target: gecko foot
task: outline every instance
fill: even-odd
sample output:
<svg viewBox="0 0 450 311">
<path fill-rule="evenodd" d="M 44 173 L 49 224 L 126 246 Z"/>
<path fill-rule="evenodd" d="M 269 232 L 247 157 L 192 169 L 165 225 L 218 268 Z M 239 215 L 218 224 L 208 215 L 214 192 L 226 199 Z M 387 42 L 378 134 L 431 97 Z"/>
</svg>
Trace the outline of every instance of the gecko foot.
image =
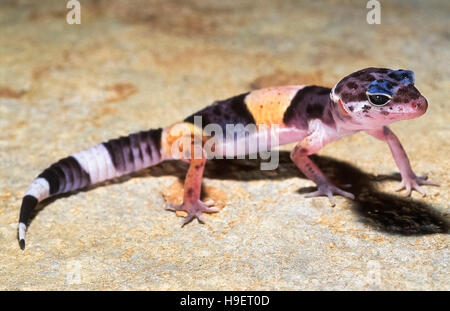
<svg viewBox="0 0 450 311">
<path fill-rule="evenodd" d="M 351 193 L 345 191 L 331 184 L 327 183 L 318 186 L 318 190 L 307 194 L 306 193 L 305 198 L 310 198 L 320 196 L 327 196 L 329 200 L 332 207 L 336 206 L 335 205 L 335 201 L 333 195 L 335 194 L 340 195 L 344 197 L 349 198 L 354 200 L 355 196 Z"/>
<path fill-rule="evenodd" d="M 167 202 L 168 206 L 165 209 L 176 212 L 177 211 L 185 211 L 188 215 L 184 219 L 182 223 L 182 227 L 187 224 L 191 222 L 195 218 L 197 218 L 198 222 L 203 224 L 205 222 L 202 216 L 202 212 L 207 213 L 215 213 L 219 211 L 218 207 L 214 207 L 214 201 L 210 200 L 203 203 L 200 199 L 195 202 L 184 202 L 180 205 L 172 204 Z"/>
<path fill-rule="evenodd" d="M 428 180 L 428 174 L 426 174 L 422 176 L 416 176 L 415 174 L 411 177 L 402 178 L 402 180 L 400 184 L 395 190 L 396 191 L 400 191 L 404 189 L 406 189 L 406 196 L 410 196 L 412 192 L 412 190 L 415 190 L 422 194 L 423 197 L 425 197 L 426 193 L 421 186 L 422 185 L 426 185 L 439 186 L 439 183 L 434 181 Z"/>
</svg>

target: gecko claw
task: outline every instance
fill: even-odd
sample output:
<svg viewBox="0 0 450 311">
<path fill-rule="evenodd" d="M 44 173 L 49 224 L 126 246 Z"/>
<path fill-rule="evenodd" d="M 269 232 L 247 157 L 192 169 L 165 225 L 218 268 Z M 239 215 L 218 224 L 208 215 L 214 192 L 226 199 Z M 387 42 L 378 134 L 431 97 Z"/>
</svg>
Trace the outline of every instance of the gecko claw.
<svg viewBox="0 0 450 311">
<path fill-rule="evenodd" d="M 202 202 L 200 199 L 195 202 L 184 202 L 180 205 L 176 205 L 174 204 L 168 203 L 165 210 L 175 211 L 173 212 L 179 211 L 183 211 L 187 213 L 187 216 L 183 219 L 182 224 L 182 228 L 189 223 L 196 217 L 199 223 L 204 224 L 205 222 L 204 218 L 202 217 L 202 213 L 214 213 L 219 212 L 219 208 L 212 206 L 214 203 L 214 201 L 210 200 L 206 202 Z"/>
<path fill-rule="evenodd" d="M 332 207 L 336 206 L 335 205 L 334 194 L 340 195 L 347 198 L 354 200 L 355 196 L 351 193 L 345 191 L 333 185 L 329 184 L 326 184 L 318 186 L 318 190 L 307 194 L 303 197 L 308 198 L 309 198 L 321 196 L 327 196 L 329 200 Z"/>
<path fill-rule="evenodd" d="M 192 220 L 197 216 L 193 214 L 189 214 L 182 220 L 181 227 L 183 227 L 192 221 Z M 201 224 L 203 222 L 198 218 L 198 220 Z"/>
</svg>

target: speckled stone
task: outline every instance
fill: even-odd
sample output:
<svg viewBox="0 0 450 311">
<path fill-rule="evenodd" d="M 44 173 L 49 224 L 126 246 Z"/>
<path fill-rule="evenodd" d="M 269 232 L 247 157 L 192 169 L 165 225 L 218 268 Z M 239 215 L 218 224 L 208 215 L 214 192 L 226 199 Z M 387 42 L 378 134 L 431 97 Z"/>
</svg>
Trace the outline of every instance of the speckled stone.
<svg viewBox="0 0 450 311">
<path fill-rule="evenodd" d="M 314 1 L 302 3 L 293 1 L 191 1 L 154 0 L 82 1 L 82 25 L 67 25 L 65 1 L 11 1 L 0 2 L 0 290 L 84 289 L 205 290 L 256 290 L 260 289 L 299 290 L 337 289 L 342 290 L 450 290 L 449 248 L 449 124 L 450 48 L 449 1 L 382 2 L 382 25 L 367 25 L 365 4 L 360 1 Z M 130 178 L 126 178 L 55 200 L 39 210 L 28 231 L 26 251 L 21 251 L 15 238 L 21 198 L 34 177 L 59 158 L 102 141 L 135 131 L 171 124 L 209 103 L 255 88 L 271 85 L 311 83 L 332 86 L 341 76 L 368 66 L 412 69 L 416 74 L 416 86 L 429 100 L 429 110 L 423 117 L 392 125 L 402 142 L 417 173 L 427 173 L 443 185 L 439 188 L 427 187 L 428 196 L 423 198 L 416 192 L 408 199 L 393 191 L 397 183 L 396 168 L 387 146 L 363 134 L 347 137 L 324 148 L 315 159 L 320 167 L 339 184 L 350 183 L 359 200 L 352 202 L 339 196 L 333 209 L 324 198 L 304 199 L 302 195 L 314 185 L 301 176 L 289 160 L 288 147 L 282 148 L 277 171 L 259 171 L 259 162 L 246 160 L 216 161 L 207 164 L 204 186 L 227 201 L 219 213 L 205 216 L 205 226 L 194 222 L 181 229 L 181 218 L 165 210 L 163 194 L 182 178 L 187 168 L 185 163 L 165 163 Z"/>
</svg>

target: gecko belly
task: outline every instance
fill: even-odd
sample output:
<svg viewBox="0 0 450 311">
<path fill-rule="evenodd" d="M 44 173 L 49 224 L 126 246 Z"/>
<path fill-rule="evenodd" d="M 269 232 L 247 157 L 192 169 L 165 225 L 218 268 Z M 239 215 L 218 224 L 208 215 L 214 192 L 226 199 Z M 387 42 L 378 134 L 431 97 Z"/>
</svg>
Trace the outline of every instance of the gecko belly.
<svg viewBox="0 0 450 311">
<path fill-rule="evenodd" d="M 267 152 L 278 146 L 296 142 L 307 136 L 307 131 L 302 129 L 282 127 L 266 127 L 263 129 L 246 131 L 234 133 L 233 137 L 226 136 L 222 138 L 218 138 L 216 137 L 212 138 L 219 147 L 218 149 L 213 149 L 214 155 L 229 158 L 236 157 L 259 152 Z M 207 142 L 205 146 L 208 151 L 208 144 Z"/>
</svg>

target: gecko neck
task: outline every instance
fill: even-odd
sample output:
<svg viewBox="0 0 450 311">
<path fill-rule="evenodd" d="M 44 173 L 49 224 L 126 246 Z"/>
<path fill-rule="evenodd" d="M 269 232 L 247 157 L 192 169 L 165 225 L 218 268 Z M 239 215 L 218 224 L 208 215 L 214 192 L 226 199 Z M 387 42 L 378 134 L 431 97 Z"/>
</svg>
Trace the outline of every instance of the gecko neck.
<svg viewBox="0 0 450 311">
<path fill-rule="evenodd" d="M 361 130 L 361 124 L 353 119 L 349 113 L 344 107 L 341 102 L 337 102 L 333 100 L 330 93 L 328 101 L 329 108 L 334 120 L 336 128 L 336 131 L 344 136 L 352 134 Z"/>
</svg>

